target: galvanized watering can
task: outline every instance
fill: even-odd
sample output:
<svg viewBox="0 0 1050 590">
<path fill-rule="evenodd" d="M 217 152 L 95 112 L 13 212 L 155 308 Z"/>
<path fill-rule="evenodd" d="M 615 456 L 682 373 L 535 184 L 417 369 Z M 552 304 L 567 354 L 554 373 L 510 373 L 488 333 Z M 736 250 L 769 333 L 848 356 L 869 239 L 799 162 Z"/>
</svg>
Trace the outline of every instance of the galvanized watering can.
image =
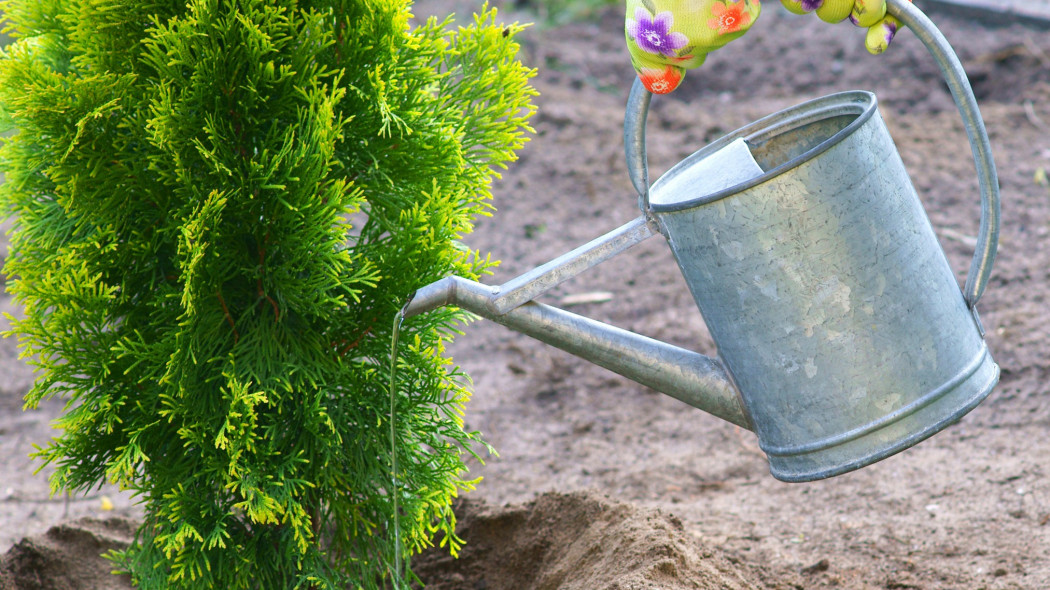
<svg viewBox="0 0 1050 590">
<path fill-rule="evenodd" d="M 870 93 L 845 92 L 814 100 L 761 119 L 695 152 L 649 187 L 643 130 L 651 96 L 636 82 L 628 102 L 625 137 L 629 173 L 640 196 L 642 217 L 497 288 L 451 276 L 418 290 L 403 310 L 406 317 L 453 304 L 593 362 L 756 433 L 776 478 L 794 482 L 825 478 L 862 467 L 914 445 L 956 421 L 982 401 L 998 381 L 999 368 L 988 352 L 976 305 L 988 281 L 997 246 L 999 223 L 998 182 L 986 132 L 962 66 L 942 35 L 922 13 L 905 0 L 890 0 L 888 9 L 924 42 L 942 69 L 963 118 L 976 162 L 982 205 L 978 244 L 964 289 L 960 290 Z M 716 343 L 719 358 L 708 357 L 532 301 L 544 291 L 658 233 L 666 239 Z"/>
</svg>

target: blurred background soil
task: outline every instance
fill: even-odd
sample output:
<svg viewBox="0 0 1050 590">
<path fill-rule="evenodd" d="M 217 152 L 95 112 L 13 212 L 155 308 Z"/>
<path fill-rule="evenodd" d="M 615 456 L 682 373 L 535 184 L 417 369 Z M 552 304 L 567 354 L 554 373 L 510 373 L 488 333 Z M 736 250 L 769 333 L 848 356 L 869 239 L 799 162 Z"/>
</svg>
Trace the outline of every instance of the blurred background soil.
<svg viewBox="0 0 1050 590">
<path fill-rule="evenodd" d="M 1050 182 L 1050 32 L 1038 22 L 991 24 L 937 8 L 930 14 L 961 57 L 980 103 L 1000 171 L 1003 223 L 998 260 L 980 308 L 991 352 L 1002 368 L 1002 380 L 989 398 L 958 424 L 912 449 L 859 471 L 808 485 L 775 481 L 752 434 L 490 322 L 469 325 L 451 352 L 475 381 L 467 419 L 500 453 L 471 468 L 484 480 L 459 506 L 460 534 L 468 544 L 457 561 L 441 549 L 416 558 L 416 567 L 431 589 L 678 588 L 1036 589 L 1050 587 L 1050 340 Z M 934 61 L 914 36 L 902 31 L 886 54 L 874 58 L 864 51 L 862 30 L 787 13 L 770 0 L 749 35 L 716 53 L 671 96 L 654 98 L 647 131 L 653 177 L 713 139 L 772 112 L 839 90 L 872 90 L 960 282 L 970 262 L 979 219 L 976 175 L 959 116 Z M 622 156 L 622 116 L 633 73 L 623 47 L 622 9 L 610 8 L 568 25 L 531 27 L 522 37 L 524 61 L 538 68 L 536 135 L 495 189 L 497 214 L 480 221 L 467 243 L 504 261 L 489 282 L 498 284 L 626 222 L 638 214 Z M 0 588 L 125 588 L 121 578 L 70 578 L 61 565 L 126 541 L 125 520 L 137 516 L 131 498 L 107 487 L 82 498 L 48 498 L 46 477 L 26 455 L 51 435 L 49 421 L 62 409 L 59 401 L 22 413 L 20 400 L 32 379 L 10 338 L 0 342 L 0 552 L 10 550 L 0 570 Z M 663 239 L 654 238 L 548 293 L 541 300 L 557 305 L 579 295 L 607 294 L 572 311 L 709 355 L 716 351 Z M 478 5 L 467 0 L 425 0 L 417 4 L 417 14 L 470 13 Z M 47 530 L 63 520 L 94 516 L 79 536 Z M 526 4 L 502 4 L 505 20 L 533 20 Z M 0 305 L 14 312 L 6 295 Z"/>
</svg>

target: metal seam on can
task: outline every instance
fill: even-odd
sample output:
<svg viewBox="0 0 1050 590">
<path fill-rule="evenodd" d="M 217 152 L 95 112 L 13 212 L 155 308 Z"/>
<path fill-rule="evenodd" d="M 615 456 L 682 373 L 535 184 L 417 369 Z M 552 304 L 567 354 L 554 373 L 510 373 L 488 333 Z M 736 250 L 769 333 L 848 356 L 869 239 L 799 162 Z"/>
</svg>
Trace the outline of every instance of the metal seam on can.
<svg viewBox="0 0 1050 590">
<path fill-rule="evenodd" d="M 856 439 L 887 426 L 920 410 L 940 398 L 948 391 L 956 387 L 971 376 L 982 366 L 989 354 L 987 344 L 983 340 L 981 349 L 971 362 L 952 378 L 943 384 L 907 405 L 870 423 L 843 433 L 811 443 L 789 447 L 770 447 L 759 444 L 766 454 L 776 456 L 793 456 L 816 452 L 828 449 Z"/>
<path fill-rule="evenodd" d="M 998 381 L 999 373 L 998 365 L 992 364 L 995 368 L 992 375 L 978 390 L 984 393 L 977 396 L 951 414 L 934 424 L 928 426 L 900 440 L 895 444 L 871 454 L 861 457 L 849 462 L 840 464 L 832 468 L 806 472 L 788 471 L 781 470 L 771 463 L 770 468 L 773 475 L 779 480 L 791 483 L 815 481 L 832 477 L 855 470 L 887 458 L 911 447 L 929 438 L 941 430 L 947 425 L 955 423 L 981 403 L 987 396 L 991 389 Z"/>
</svg>

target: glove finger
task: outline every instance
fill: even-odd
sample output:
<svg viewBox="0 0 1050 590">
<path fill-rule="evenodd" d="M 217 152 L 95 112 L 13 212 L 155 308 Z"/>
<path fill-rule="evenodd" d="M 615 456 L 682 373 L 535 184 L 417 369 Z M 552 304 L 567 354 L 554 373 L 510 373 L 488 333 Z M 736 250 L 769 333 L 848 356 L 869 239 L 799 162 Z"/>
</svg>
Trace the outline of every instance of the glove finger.
<svg viewBox="0 0 1050 590">
<path fill-rule="evenodd" d="M 829 23 L 837 23 L 842 21 L 849 17 L 853 9 L 855 4 L 854 0 L 824 0 L 822 5 L 816 8 L 816 14 L 822 20 Z"/>
<path fill-rule="evenodd" d="M 648 52 L 637 44 L 631 43 L 629 37 L 628 48 L 632 64 L 637 74 L 647 89 L 654 94 L 665 94 L 674 90 L 680 85 L 685 73 L 685 67 L 696 67 L 703 63 L 706 54 L 694 55 L 689 55 L 682 58 L 676 58 Z"/>
<path fill-rule="evenodd" d="M 818 8 L 823 2 L 823 0 L 781 0 L 782 5 L 790 12 L 800 15 L 807 14 Z"/>
<path fill-rule="evenodd" d="M 863 28 L 868 28 L 873 26 L 880 22 L 886 15 L 887 6 L 885 0 L 855 0 L 854 6 L 849 17 L 852 22 L 856 25 Z"/>
<path fill-rule="evenodd" d="M 671 92 L 678 88 L 684 78 L 685 70 L 682 68 L 670 65 L 666 65 L 661 68 L 644 68 L 637 70 L 638 77 L 648 91 L 654 94 L 666 94 Z"/>
<path fill-rule="evenodd" d="M 658 58 L 654 59 L 652 55 L 646 54 L 632 55 L 632 63 L 636 72 L 646 89 L 655 94 L 667 94 L 678 88 L 685 76 L 686 68 L 679 64 Z M 699 67 L 706 59 L 707 53 L 699 53 L 690 57 L 690 67 Z"/>
<path fill-rule="evenodd" d="M 884 52 L 888 47 L 897 32 L 902 25 L 899 20 L 892 16 L 887 15 L 884 19 L 869 28 L 865 40 L 865 46 L 869 52 L 876 55 Z"/>
</svg>

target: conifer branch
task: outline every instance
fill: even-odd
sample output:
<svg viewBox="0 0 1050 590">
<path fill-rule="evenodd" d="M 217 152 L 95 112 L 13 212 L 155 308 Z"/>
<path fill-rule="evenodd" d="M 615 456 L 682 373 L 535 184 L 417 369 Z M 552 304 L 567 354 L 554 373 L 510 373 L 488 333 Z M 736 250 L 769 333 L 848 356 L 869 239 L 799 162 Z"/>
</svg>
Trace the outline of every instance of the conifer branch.
<svg viewBox="0 0 1050 590">
<path fill-rule="evenodd" d="M 231 315 L 221 292 L 217 290 L 216 294 L 224 315 L 226 321 L 230 326 L 234 335 L 234 342 L 235 344 L 240 340 L 240 336 L 235 325 L 235 323 Z"/>
<path fill-rule="evenodd" d="M 389 358 L 390 322 L 407 292 L 453 273 L 475 280 L 495 262 L 460 245 L 478 216 L 489 214 L 492 181 L 527 139 L 533 71 L 516 62 L 518 25 L 502 25 L 487 5 L 468 27 L 454 28 L 450 19 L 410 26 L 408 0 L 321 0 L 306 6 L 270 0 L 143 2 L 120 0 L 6 0 L 3 6 L 20 38 L 0 56 L 0 110 L 20 132 L 0 139 L 0 166 L 7 179 L 0 193 L 0 206 L 19 215 L 5 272 L 26 315 L 14 323 L 24 353 L 37 364 L 37 381 L 25 399 L 29 408 L 54 395 L 69 400 L 57 437 L 35 455 L 55 468 L 55 492 L 86 490 L 112 478 L 143 498 L 144 521 L 134 544 L 112 557 L 141 589 L 156 590 L 378 589 L 391 582 L 398 551 L 418 552 L 441 536 L 457 551 L 452 498 L 475 485 L 463 475 L 481 436 L 464 430 L 461 414 L 470 396 L 466 378 L 443 352 L 464 314 L 447 308 L 405 322 L 396 358 Z M 405 526 L 394 540 L 391 523 L 396 505 Z M 396 503 L 391 484 L 391 456 L 398 457 Z M 392 417 L 389 367 L 398 368 Z"/>
</svg>

